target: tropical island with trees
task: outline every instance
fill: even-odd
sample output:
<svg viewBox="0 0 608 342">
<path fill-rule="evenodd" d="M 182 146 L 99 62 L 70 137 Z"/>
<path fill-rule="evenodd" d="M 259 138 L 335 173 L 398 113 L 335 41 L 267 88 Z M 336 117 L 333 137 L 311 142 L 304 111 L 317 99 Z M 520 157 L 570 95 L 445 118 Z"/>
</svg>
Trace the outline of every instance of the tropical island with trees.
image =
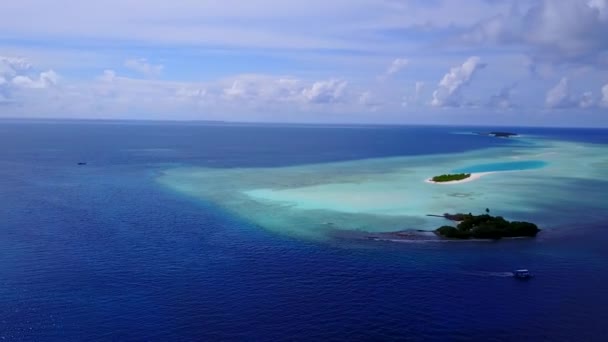
<svg viewBox="0 0 608 342">
<path fill-rule="evenodd" d="M 433 177 L 431 179 L 432 182 L 445 182 L 458 181 L 463 180 L 470 177 L 472 175 L 469 173 L 459 173 L 457 174 L 445 174 Z"/>
<path fill-rule="evenodd" d="M 535 237 L 540 231 L 536 224 L 522 221 L 508 221 L 500 216 L 491 216 L 486 208 L 486 214 L 479 215 L 467 214 L 444 214 L 443 217 L 450 220 L 459 222 L 457 226 L 442 226 L 435 231 L 439 236 L 452 239 L 499 239 L 507 237 Z"/>
<path fill-rule="evenodd" d="M 473 132 L 476 134 L 481 135 L 492 136 L 497 137 L 506 138 L 519 135 L 517 133 L 509 132 L 497 131 L 493 131 L 491 132 Z"/>
</svg>

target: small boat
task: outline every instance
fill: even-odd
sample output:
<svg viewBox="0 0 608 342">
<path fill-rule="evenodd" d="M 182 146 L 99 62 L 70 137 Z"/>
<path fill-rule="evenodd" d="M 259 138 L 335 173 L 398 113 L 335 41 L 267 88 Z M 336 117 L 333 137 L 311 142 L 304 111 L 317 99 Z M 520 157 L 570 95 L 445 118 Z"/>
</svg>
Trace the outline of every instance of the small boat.
<svg viewBox="0 0 608 342">
<path fill-rule="evenodd" d="M 513 276 L 516 278 L 521 279 L 528 279 L 532 277 L 532 274 L 526 269 L 518 269 L 513 272 Z"/>
<path fill-rule="evenodd" d="M 85 162 L 78 162 L 77 165 L 81 166 L 86 165 L 88 164 Z"/>
</svg>

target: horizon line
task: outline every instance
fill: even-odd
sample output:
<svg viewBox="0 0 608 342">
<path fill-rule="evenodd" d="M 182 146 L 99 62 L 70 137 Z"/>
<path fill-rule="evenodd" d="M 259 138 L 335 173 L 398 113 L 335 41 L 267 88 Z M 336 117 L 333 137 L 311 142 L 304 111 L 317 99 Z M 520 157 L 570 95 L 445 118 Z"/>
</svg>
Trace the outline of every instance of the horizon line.
<svg viewBox="0 0 608 342">
<path fill-rule="evenodd" d="M 101 123 L 119 122 L 150 123 L 162 123 L 183 124 L 187 123 L 206 124 L 235 125 L 266 125 L 273 126 L 280 125 L 303 126 L 369 126 L 392 127 L 417 126 L 422 127 L 481 127 L 485 128 L 492 127 L 523 128 L 554 128 L 577 129 L 608 129 L 608 126 L 554 126 L 522 125 L 514 124 L 510 125 L 502 124 L 450 124 L 428 123 L 367 123 L 359 122 L 355 123 L 341 122 L 328 123 L 324 122 L 295 122 L 273 121 L 233 121 L 225 120 L 185 119 L 137 119 L 115 118 L 67 118 L 55 117 L 51 118 L 35 117 L 20 118 L 16 117 L 0 117 L 0 122 L 13 121 L 21 121 L 25 122 L 29 121 L 68 122 L 88 122 L 92 123 L 96 122 Z"/>
</svg>

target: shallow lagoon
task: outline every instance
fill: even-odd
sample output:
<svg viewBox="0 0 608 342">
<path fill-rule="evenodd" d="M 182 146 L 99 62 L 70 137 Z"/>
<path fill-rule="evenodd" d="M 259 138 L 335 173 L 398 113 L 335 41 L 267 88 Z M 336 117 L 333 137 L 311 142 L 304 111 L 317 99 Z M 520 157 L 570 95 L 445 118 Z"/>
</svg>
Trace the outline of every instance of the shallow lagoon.
<svg viewBox="0 0 608 342">
<path fill-rule="evenodd" d="M 399 231 L 409 229 L 432 230 L 446 222 L 426 215 L 461 212 L 479 213 L 489 207 L 494 215 L 501 215 L 513 220 L 532 220 L 545 229 L 557 228 L 582 221 L 593 223 L 601 220 L 601 213 L 608 209 L 605 192 L 608 188 L 608 183 L 604 180 L 608 163 L 608 147 L 599 145 L 538 139 L 528 137 L 519 139 L 517 144 L 452 154 L 381 158 L 364 160 L 272 168 L 239 168 L 221 169 L 199 168 L 177 168 L 166 170 L 158 180 L 173 189 L 213 203 L 262 227 L 278 233 L 323 240 L 337 230 L 375 232 Z M 454 184 L 428 184 L 425 179 L 453 170 L 468 170 L 467 172 L 493 172 L 474 181 Z M 582 191 L 586 196 L 575 196 Z"/>
<path fill-rule="evenodd" d="M 525 161 L 514 161 L 483 164 L 474 165 L 462 168 L 457 169 L 452 171 L 454 173 L 480 173 L 489 172 L 512 171 L 518 171 L 538 169 L 545 167 L 548 163 L 544 161 L 536 160 L 527 160 Z"/>
</svg>

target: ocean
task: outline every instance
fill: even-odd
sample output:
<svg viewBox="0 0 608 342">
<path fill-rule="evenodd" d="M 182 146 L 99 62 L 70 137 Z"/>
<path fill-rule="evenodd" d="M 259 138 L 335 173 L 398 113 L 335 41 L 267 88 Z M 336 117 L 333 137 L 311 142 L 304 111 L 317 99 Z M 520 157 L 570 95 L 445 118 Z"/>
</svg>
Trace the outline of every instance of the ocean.
<svg viewBox="0 0 608 342">
<path fill-rule="evenodd" d="M 603 341 L 608 335 L 608 255 L 606 222 L 608 129 L 500 128 L 521 133 L 523 138 L 504 139 L 466 133 L 497 128 L 467 127 L 296 125 L 105 121 L 2 120 L 0 128 L 0 339 L 10 341 L 85 341 L 356 340 Z M 396 242 L 346 238 L 332 234 L 337 229 L 360 231 L 430 227 L 443 222 L 417 217 L 436 213 L 447 206 L 484 210 L 487 202 L 493 211 L 540 222 L 543 230 L 536 239 L 465 242 L 411 241 Z M 511 171 L 486 176 L 467 184 L 433 186 L 417 180 L 438 165 L 447 170 L 489 167 Z M 527 282 L 513 279 L 508 272 L 521 267 L 530 269 L 536 276 Z M 496 155 L 513 157 L 510 161 L 531 170 L 513 172 Z M 398 184 L 410 181 L 391 198 L 382 197 Z M 402 191 L 412 191 L 416 204 L 408 205 Z M 334 228 L 323 228 L 329 219 Z"/>
</svg>

